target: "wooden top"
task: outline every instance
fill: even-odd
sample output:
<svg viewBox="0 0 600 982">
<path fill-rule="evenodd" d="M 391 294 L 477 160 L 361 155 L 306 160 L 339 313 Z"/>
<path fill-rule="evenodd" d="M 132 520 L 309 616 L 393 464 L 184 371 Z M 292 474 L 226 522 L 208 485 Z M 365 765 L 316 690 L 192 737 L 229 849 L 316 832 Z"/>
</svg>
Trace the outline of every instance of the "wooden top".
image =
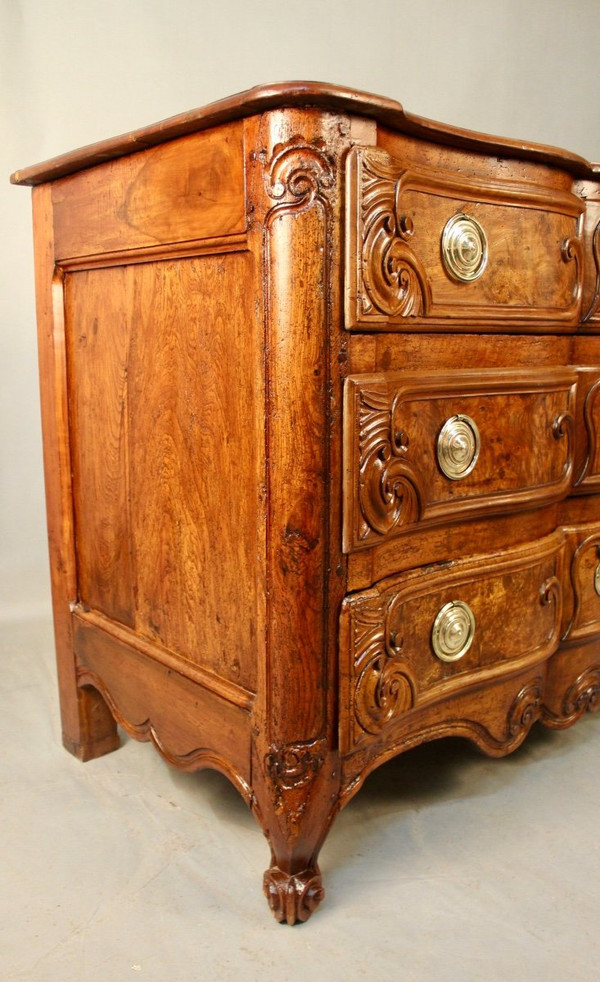
<svg viewBox="0 0 600 982">
<path fill-rule="evenodd" d="M 581 178 L 595 178 L 600 172 L 600 165 L 595 166 L 580 156 L 552 147 L 496 137 L 442 124 L 405 112 L 401 104 L 393 100 L 339 86 L 300 81 L 254 87 L 244 92 L 123 135 L 91 145 L 17 171 L 11 177 L 11 183 L 32 186 L 56 179 L 113 159 L 204 129 L 269 110 L 292 107 L 315 108 L 368 117 L 392 129 L 432 141 L 483 153 L 492 153 L 507 157 L 517 157 L 563 168 Z"/>
</svg>

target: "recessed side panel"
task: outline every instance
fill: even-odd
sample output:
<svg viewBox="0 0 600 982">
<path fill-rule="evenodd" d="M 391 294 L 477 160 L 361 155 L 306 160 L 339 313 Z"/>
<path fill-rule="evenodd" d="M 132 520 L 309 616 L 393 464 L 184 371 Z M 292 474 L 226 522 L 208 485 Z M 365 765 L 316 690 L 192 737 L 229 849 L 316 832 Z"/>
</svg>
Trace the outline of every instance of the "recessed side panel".
<svg viewBox="0 0 600 982">
<path fill-rule="evenodd" d="M 248 252 L 69 273 L 66 297 L 79 601 L 146 639 L 246 689 L 253 690 L 261 619 L 258 610 L 264 548 L 261 491 L 263 480 L 263 423 L 261 351 L 252 307 L 252 260 Z"/>
</svg>

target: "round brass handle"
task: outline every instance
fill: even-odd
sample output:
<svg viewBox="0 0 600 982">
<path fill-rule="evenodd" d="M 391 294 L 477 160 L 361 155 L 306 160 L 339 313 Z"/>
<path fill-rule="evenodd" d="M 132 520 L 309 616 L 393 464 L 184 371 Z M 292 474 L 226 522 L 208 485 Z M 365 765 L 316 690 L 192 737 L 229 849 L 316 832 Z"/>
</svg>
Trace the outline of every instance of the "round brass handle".
<svg viewBox="0 0 600 982">
<path fill-rule="evenodd" d="M 595 567 L 594 578 L 594 587 L 596 592 L 600 597 L 600 563 Z"/>
<path fill-rule="evenodd" d="M 458 414 L 446 420 L 439 434 L 437 444 L 437 457 L 440 468 L 446 477 L 452 480 L 460 480 L 469 474 L 475 467 L 480 451 L 480 437 L 478 427 L 472 418 L 465 415 Z"/>
<path fill-rule="evenodd" d="M 478 220 L 463 214 L 459 214 L 452 217 L 446 224 L 442 232 L 441 247 L 443 263 L 447 273 L 454 279 L 460 282 L 472 282 L 482 275 L 487 264 L 488 252 L 487 239 L 484 231 Z"/>
<path fill-rule="evenodd" d="M 475 626 L 475 618 L 471 609 L 467 603 L 459 600 L 449 602 L 442 607 L 435 618 L 432 630 L 432 645 L 435 655 L 444 662 L 455 662 L 464 656 L 470 648 L 474 638 Z"/>
</svg>

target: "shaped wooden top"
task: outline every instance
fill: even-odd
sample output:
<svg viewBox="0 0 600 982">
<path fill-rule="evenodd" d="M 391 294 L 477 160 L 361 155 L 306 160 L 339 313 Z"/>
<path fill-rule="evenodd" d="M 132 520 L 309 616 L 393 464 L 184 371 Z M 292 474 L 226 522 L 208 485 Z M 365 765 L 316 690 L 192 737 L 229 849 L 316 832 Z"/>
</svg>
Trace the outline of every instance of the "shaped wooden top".
<svg viewBox="0 0 600 982">
<path fill-rule="evenodd" d="M 34 186 L 179 137 L 238 119 L 275 109 L 298 107 L 333 111 L 370 118 L 393 130 L 438 143 L 475 151 L 525 159 L 562 168 L 581 178 L 596 178 L 600 169 L 580 156 L 552 147 L 496 137 L 442 124 L 405 112 L 401 104 L 393 100 L 343 87 L 313 82 L 296 81 L 255 87 L 238 94 L 111 139 L 105 140 L 16 171 L 11 178 L 13 184 Z"/>
</svg>

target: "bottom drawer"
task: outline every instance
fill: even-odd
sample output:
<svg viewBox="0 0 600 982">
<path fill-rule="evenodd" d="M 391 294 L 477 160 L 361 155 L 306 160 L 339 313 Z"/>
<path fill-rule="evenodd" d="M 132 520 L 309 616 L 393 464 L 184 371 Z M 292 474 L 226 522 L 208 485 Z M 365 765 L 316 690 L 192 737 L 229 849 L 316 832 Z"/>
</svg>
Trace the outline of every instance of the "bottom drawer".
<svg viewBox="0 0 600 982">
<path fill-rule="evenodd" d="M 542 540 L 498 553 L 439 564 L 389 578 L 371 589 L 348 596 L 342 606 L 340 633 L 341 655 L 340 673 L 341 701 L 340 737 L 342 753 L 350 753 L 366 741 L 383 739 L 411 711 L 448 698 L 461 691 L 522 670 L 546 659 L 558 646 L 561 630 L 562 604 L 562 583 L 565 537 L 560 530 Z"/>
</svg>

